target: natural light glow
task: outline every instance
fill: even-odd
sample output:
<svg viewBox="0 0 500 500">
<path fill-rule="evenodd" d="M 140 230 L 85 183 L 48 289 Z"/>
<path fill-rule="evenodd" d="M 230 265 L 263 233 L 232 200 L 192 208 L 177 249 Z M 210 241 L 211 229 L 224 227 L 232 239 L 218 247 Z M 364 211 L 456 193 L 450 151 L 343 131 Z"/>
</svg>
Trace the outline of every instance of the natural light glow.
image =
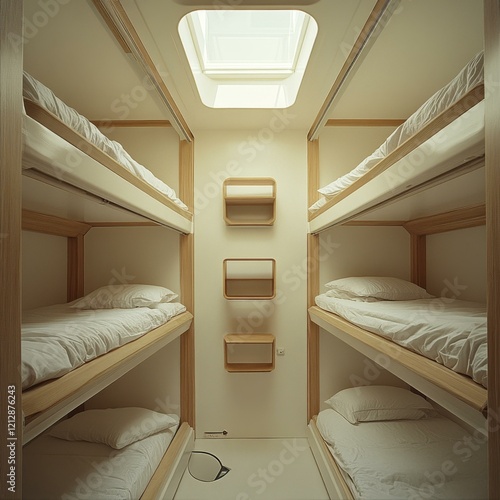
<svg viewBox="0 0 500 500">
<path fill-rule="evenodd" d="M 218 10 L 194 11 L 183 18 L 179 25 L 179 33 L 187 55 L 200 96 L 204 104 L 210 107 L 229 108 L 284 108 L 292 105 L 295 100 L 317 32 L 317 24 L 309 15 L 297 10 Z"/>
</svg>

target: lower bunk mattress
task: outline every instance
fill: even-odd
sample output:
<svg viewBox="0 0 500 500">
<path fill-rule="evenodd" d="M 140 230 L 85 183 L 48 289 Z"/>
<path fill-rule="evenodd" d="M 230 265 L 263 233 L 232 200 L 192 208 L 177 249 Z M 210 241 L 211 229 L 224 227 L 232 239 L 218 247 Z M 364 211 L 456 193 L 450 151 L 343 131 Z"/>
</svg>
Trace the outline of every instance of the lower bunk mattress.
<svg viewBox="0 0 500 500">
<path fill-rule="evenodd" d="M 62 422 L 63 428 L 55 433 L 56 437 L 50 432 L 36 439 L 23 449 L 23 498 L 30 500 L 80 499 L 93 500 L 136 500 L 140 498 L 173 439 L 178 427 L 178 417 L 174 415 L 161 415 L 145 409 L 125 409 L 125 419 L 116 416 L 116 412 L 124 409 L 114 409 L 112 417 L 117 423 L 115 429 L 110 431 L 106 424 L 102 426 L 100 435 L 95 431 L 98 420 L 93 417 L 86 424 L 86 429 L 69 428 L 65 425 L 76 417 Z M 117 434 L 117 429 L 124 420 L 129 420 L 129 424 L 121 429 L 121 435 Z M 165 427 L 166 424 L 171 426 L 149 435 L 149 429 Z M 107 412 L 111 410 L 90 410 L 76 416 L 98 412 Z M 132 442 L 122 447 L 123 442 Z M 165 423 L 171 417 L 171 424 Z M 140 419 L 138 424 L 137 417 L 140 413 Z M 58 430 L 57 424 L 53 429 Z"/>
<path fill-rule="evenodd" d="M 445 417 L 435 417 L 415 420 L 371 421 L 353 425 L 331 408 L 321 411 L 317 418 L 317 426 L 355 499 L 411 499 L 415 500 L 425 498 L 458 500 L 487 499 L 487 465 L 485 437 L 471 434 L 454 422 Z"/>
<path fill-rule="evenodd" d="M 22 358 L 21 372 L 23 390 L 44 381 L 60 377 L 72 370 L 97 357 L 136 339 L 167 322 L 173 317 L 187 310 L 185 306 L 177 302 L 160 303 L 154 308 L 147 307 L 92 309 L 80 309 L 72 307 L 72 303 L 45 307 L 24 312 L 21 338 Z"/>
<path fill-rule="evenodd" d="M 335 314 L 363 329 L 381 336 L 394 342 L 401 346 L 435 361 L 458 373 L 469 376 L 476 382 L 487 388 L 487 339 L 486 308 L 483 304 L 459 300 L 446 300 L 442 298 L 435 298 L 411 300 L 379 300 L 371 302 L 348 300 L 331 296 L 327 293 L 316 296 L 315 303 L 322 309 Z"/>
</svg>

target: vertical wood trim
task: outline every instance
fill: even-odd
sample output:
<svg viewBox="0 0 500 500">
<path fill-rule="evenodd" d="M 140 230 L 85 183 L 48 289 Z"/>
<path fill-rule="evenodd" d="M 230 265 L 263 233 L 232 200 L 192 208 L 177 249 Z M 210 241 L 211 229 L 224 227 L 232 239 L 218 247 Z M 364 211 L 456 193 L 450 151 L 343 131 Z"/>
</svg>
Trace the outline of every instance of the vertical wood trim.
<svg viewBox="0 0 500 500">
<path fill-rule="evenodd" d="M 195 429 L 195 319 L 192 323 L 188 331 L 181 336 L 180 358 L 181 368 L 181 420 L 186 422 Z M 195 317 L 194 290 L 194 234 L 180 235 L 181 298 L 182 302 Z M 187 205 L 190 212 L 194 213 L 194 142 L 181 140 L 179 144 L 179 195 L 182 201 Z"/>
<path fill-rule="evenodd" d="M 180 393 L 181 403 L 181 420 L 188 423 L 191 427 L 195 428 L 195 350 L 194 325 L 195 321 L 194 318 L 191 327 L 181 337 L 180 355 L 181 371 L 181 389 Z M 194 316 L 194 234 L 180 235 L 180 254 L 181 276 L 181 301 Z"/>
<path fill-rule="evenodd" d="M 20 373 L 21 351 L 20 347 L 21 315 L 21 213 L 22 112 L 22 25 L 23 3 L 18 0 L 0 0 L 0 275 L 2 279 L 0 290 L 0 380 L 0 476 L 0 499 L 22 499 L 22 394 Z"/>
<path fill-rule="evenodd" d="M 313 416 L 318 414 L 319 410 L 319 327 L 310 319 L 308 314 L 307 321 L 307 420 L 310 421 Z M 307 252 L 308 270 L 307 293 L 307 304 L 308 308 L 315 304 L 314 300 L 319 291 L 319 235 L 307 234 Z M 319 194 L 317 190 L 319 186 L 319 139 L 307 140 L 308 196 L 308 208 L 319 199 Z"/>
<path fill-rule="evenodd" d="M 500 200 L 498 193 L 500 182 L 500 146 L 498 140 L 500 136 L 500 89 L 498 85 L 500 81 L 500 0 L 485 0 L 484 5 L 485 27 L 485 66 L 484 70 L 485 90 L 485 113 L 486 203 L 487 238 L 487 294 L 488 314 L 487 318 L 488 344 L 488 383 L 489 477 L 489 498 L 500 498 L 500 435 L 499 428 L 500 406 L 500 247 Z"/>
<path fill-rule="evenodd" d="M 307 383 L 308 392 L 307 417 L 308 421 L 319 412 L 319 403 L 320 399 L 319 388 L 319 328 L 308 316 L 307 321 Z M 308 308 L 315 305 L 315 298 L 319 291 L 319 235 L 308 234 L 307 249 L 308 254 L 307 259 L 309 272 L 307 289 L 308 299 Z"/>
<path fill-rule="evenodd" d="M 194 213 L 194 139 L 191 143 L 182 139 L 179 143 L 179 198 L 188 206 L 188 210 L 192 213 Z"/>
<path fill-rule="evenodd" d="M 308 172 L 308 207 L 315 203 L 319 198 L 319 193 L 316 191 L 319 187 L 319 139 L 307 142 L 307 150 Z"/>
<path fill-rule="evenodd" d="M 412 282 L 426 289 L 426 236 L 424 235 L 410 234 L 410 242 L 411 254 L 410 258 L 411 272 L 410 278 Z"/>
<path fill-rule="evenodd" d="M 67 244 L 67 298 L 68 302 L 84 296 L 84 235 L 81 234 L 75 237 L 69 237 Z"/>
</svg>

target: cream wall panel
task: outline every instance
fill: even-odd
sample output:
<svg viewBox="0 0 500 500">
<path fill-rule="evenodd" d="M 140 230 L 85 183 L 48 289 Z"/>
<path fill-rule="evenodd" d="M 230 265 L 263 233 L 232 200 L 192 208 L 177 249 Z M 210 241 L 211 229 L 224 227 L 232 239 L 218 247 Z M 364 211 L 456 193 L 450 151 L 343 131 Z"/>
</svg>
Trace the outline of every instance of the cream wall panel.
<svg viewBox="0 0 500 500">
<path fill-rule="evenodd" d="M 138 162 L 145 166 L 157 177 L 162 180 L 179 193 L 179 186 L 178 182 L 179 176 L 179 137 L 172 127 L 115 127 L 110 129 L 103 128 L 102 131 L 111 139 L 121 143 L 128 153 Z"/>
<path fill-rule="evenodd" d="M 86 293 L 104 285 L 124 283 L 145 283 L 166 286 L 179 294 L 180 291 L 179 237 L 177 233 L 161 227 L 115 227 L 111 228 L 92 228 L 85 237 L 85 289 Z"/>
<path fill-rule="evenodd" d="M 391 276 L 409 280 L 409 267 L 410 259 L 409 234 L 402 227 L 366 227 L 343 226 L 330 229 L 320 235 L 320 293 L 324 291 L 323 285 L 330 280 L 351 276 Z"/>
<path fill-rule="evenodd" d="M 102 391 L 85 403 L 86 409 L 93 408 L 99 408 L 137 406 L 147 408 L 164 413 L 174 413 L 180 416 L 180 356 L 179 351 L 180 341 L 177 339 L 172 342 Z"/>
<path fill-rule="evenodd" d="M 392 276 L 404 279 L 409 279 L 409 260 L 410 254 L 408 233 L 400 227 L 351 227 L 345 226 L 332 228 L 320 235 L 320 294 L 325 292 L 324 284 L 330 280 L 351 276 Z M 324 401 L 338 391 L 348 387 L 372 384 L 405 386 L 404 382 L 391 374 L 378 365 L 328 333 L 320 330 L 320 409 L 326 408 Z"/>
<path fill-rule="evenodd" d="M 231 437 L 259 437 L 306 436 L 306 231 L 306 141 L 304 132 L 283 130 L 277 114 L 272 113 L 269 128 L 258 131 L 205 132 L 197 135 L 195 146 L 195 291 L 196 313 L 196 427 L 197 437 L 203 437 L 203 432 L 226 429 Z M 277 183 L 277 211 L 275 225 L 268 227 L 226 227 L 223 218 L 222 183 L 226 177 L 273 177 Z M 223 296 L 223 259 L 228 258 L 262 258 L 276 258 L 277 294 L 274 300 L 250 301 L 226 300 Z M 285 355 L 276 357 L 276 370 L 266 373 L 229 373 L 224 370 L 223 338 L 226 333 L 253 333 L 274 333 L 277 347 L 285 348 Z"/>
<path fill-rule="evenodd" d="M 161 227 L 114 227 L 112 228 L 92 228 L 85 237 L 85 273 L 86 293 L 100 286 L 110 284 L 133 283 L 145 283 L 165 286 L 180 294 L 180 280 L 179 237 L 177 233 Z M 170 408 L 172 413 L 179 413 L 180 389 L 179 340 L 176 340 L 118 380 L 87 403 L 87 407 L 143 406 L 160 411 Z"/>
<path fill-rule="evenodd" d="M 386 139 L 396 127 L 335 127 L 324 127 L 320 137 L 320 154 L 319 158 L 320 166 L 320 187 L 332 182 L 353 169 L 364 159 L 375 151 Z"/>
<path fill-rule="evenodd" d="M 486 302 L 486 226 L 472 228 L 427 236 L 427 288 L 429 292 L 437 296 L 444 296 L 448 298 Z"/>
<path fill-rule="evenodd" d="M 22 231 L 22 309 L 29 309 L 66 302 L 67 294 L 67 283 L 66 279 L 67 273 L 67 238 L 26 231 Z"/>
</svg>

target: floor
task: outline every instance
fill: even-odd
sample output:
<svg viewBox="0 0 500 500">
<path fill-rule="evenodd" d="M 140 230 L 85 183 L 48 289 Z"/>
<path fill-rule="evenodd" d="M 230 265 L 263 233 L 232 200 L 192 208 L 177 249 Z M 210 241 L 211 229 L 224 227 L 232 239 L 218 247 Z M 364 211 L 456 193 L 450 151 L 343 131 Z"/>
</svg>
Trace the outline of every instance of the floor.
<svg viewBox="0 0 500 500">
<path fill-rule="evenodd" d="M 213 482 L 204 482 L 194 479 L 186 470 L 173 500 L 328 500 L 328 496 L 306 438 L 281 438 L 279 439 L 196 439 L 194 451 L 206 451 L 217 456 L 223 465 L 231 469 L 225 476 Z"/>
</svg>

